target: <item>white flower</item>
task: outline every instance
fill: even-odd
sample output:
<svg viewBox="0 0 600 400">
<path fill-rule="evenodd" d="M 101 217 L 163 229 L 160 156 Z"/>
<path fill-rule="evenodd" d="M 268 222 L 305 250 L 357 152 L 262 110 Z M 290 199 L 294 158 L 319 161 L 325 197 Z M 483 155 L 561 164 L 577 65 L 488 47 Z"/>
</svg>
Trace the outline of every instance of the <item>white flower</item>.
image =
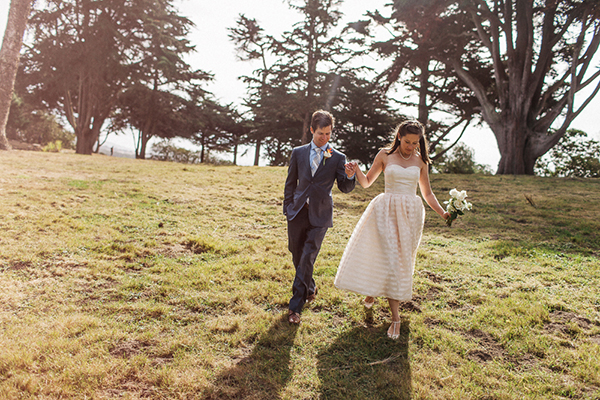
<svg viewBox="0 0 600 400">
<path fill-rule="evenodd" d="M 446 219 L 446 225 L 451 226 L 453 220 L 455 220 L 458 216 L 463 214 L 466 210 L 471 210 L 472 204 L 466 201 L 467 196 L 467 192 L 465 190 L 459 191 L 455 188 L 449 191 L 450 197 L 449 201 L 444 201 L 444 204 L 446 204 L 446 210 L 450 215 L 450 217 Z"/>
</svg>

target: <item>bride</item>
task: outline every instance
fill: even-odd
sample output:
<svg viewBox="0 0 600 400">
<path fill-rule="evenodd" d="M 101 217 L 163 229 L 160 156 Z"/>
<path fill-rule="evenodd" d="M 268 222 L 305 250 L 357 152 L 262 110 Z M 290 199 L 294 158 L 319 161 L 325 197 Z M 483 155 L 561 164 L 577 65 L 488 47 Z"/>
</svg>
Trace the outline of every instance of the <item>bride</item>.
<svg viewBox="0 0 600 400">
<path fill-rule="evenodd" d="M 371 167 L 366 176 L 355 162 L 351 163 L 359 183 L 364 188 L 370 187 L 383 170 L 385 179 L 385 193 L 380 194 L 371 201 L 355 228 L 343 254 L 334 282 L 336 287 L 365 295 L 364 305 L 368 308 L 372 307 L 376 297 L 387 297 L 392 315 L 392 321 L 387 333 L 389 338 L 398 339 L 400 329 L 399 302 L 412 299 L 413 273 L 417 250 L 421 239 L 425 215 L 425 211 L 421 198 L 416 195 L 416 188 L 418 182 L 421 194 L 430 207 L 445 219 L 449 217 L 448 213 L 442 208 L 431 189 L 428 172 L 429 159 L 427 142 L 424 136 L 424 127 L 419 121 L 405 121 L 397 127 L 393 143 L 387 148 L 383 149 L 377 154 Z"/>
</svg>

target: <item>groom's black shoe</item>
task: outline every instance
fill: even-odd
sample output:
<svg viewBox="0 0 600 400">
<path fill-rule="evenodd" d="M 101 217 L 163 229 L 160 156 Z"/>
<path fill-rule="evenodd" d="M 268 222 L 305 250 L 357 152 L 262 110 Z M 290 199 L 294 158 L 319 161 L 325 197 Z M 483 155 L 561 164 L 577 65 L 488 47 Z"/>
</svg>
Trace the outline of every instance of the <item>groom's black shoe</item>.
<svg viewBox="0 0 600 400">
<path fill-rule="evenodd" d="M 288 310 L 288 322 L 291 324 L 300 324 L 301 321 L 300 314 L 297 313 L 291 310 Z"/>
<path fill-rule="evenodd" d="M 318 295 L 318 290 L 315 286 L 315 290 L 314 293 L 309 295 L 306 300 L 307 303 L 309 303 L 315 300 L 317 293 Z"/>
</svg>

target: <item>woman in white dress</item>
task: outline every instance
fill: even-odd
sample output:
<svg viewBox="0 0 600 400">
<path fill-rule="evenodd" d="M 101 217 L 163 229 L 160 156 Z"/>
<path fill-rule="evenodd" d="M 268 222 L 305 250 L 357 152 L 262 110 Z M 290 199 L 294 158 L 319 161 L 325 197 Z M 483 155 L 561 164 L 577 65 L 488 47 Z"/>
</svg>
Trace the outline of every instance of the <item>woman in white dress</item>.
<svg viewBox="0 0 600 400">
<path fill-rule="evenodd" d="M 385 178 L 385 193 L 380 194 L 371 201 L 355 228 L 343 254 L 334 283 L 336 287 L 354 292 L 367 296 L 363 302 L 368 309 L 373 305 L 376 297 L 387 297 L 392 315 L 392 322 L 387 333 L 390 338 L 395 339 L 399 337 L 400 322 L 399 313 L 399 302 L 411 299 L 414 265 L 424 223 L 425 212 L 421 198 L 416 195 L 417 183 L 423 197 L 430 207 L 445 219 L 450 216 L 439 203 L 431 189 L 428 172 L 429 156 L 423 125 L 417 121 L 405 121 L 397 127 L 394 141 L 390 147 L 383 149 L 377 154 L 371 168 L 365 176 L 356 163 L 351 163 L 361 187 L 367 188 L 374 182 L 383 170 Z"/>
</svg>

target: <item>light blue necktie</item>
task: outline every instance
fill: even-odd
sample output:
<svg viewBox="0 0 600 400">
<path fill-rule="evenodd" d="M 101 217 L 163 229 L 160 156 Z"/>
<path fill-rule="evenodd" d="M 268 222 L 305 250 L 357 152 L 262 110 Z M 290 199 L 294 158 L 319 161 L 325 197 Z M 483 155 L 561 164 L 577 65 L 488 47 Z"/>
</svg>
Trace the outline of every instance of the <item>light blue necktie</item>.
<svg viewBox="0 0 600 400">
<path fill-rule="evenodd" d="M 311 162 L 311 168 L 312 176 L 314 176 L 319 166 L 319 164 L 321 160 L 321 155 L 322 149 L 319 147 L 315 147 L 314 152 L 311 152 L 312 156 L 311 157 L 312 161 Z"/>
</svg>

